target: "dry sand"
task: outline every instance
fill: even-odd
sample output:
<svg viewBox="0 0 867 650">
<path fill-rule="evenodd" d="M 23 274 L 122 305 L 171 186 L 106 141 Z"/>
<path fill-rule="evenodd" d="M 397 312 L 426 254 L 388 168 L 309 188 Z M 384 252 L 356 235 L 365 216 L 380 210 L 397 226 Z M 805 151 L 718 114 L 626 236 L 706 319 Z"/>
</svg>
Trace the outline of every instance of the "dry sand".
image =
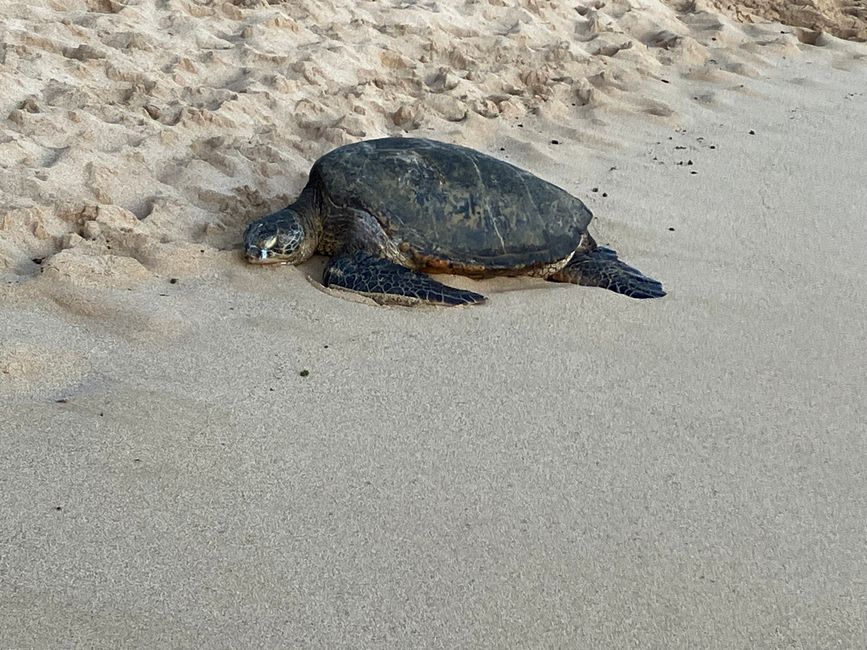
<svg viewBox="0 0 867 650">
<path fill-rule="evenodd" d="M 621 0 L 605 3 L 493 2 L 225 3 L 44 0 L 0 6 L 0 531 L 0 644 L 3 648 L 130 647 L 271 647 L 862 648 L 865 644 L 867 480 L 865 430 L 865 143 L 867 139 L 867 46 L 781 24 L 738 24 L 716 4 Z M 581 196 L 596 214 L 593 235 L 667 286 L 668 298 L 640 303 L 605 291 L 520 279 L 447 281 L 488 294 L 489 304 L 463 309 L 382 308 L 329 296 L 317 289 L 323 259 L 296 269 L 247 267 L 238 254 L 242 225 L 293 198 L 314 158 L 341 143 L 402 132 L 471 145 L 519 164 Z"/>
<path fill-rule="evenodd" d="M 816 36 L 815 32 L 828 32 L 839 37 L 864 42 L 867 38 L 867 3 L 863 0 L 796 0 L 792 1 L 746 0 L 735 2 L 728 0 L 708 0 L 710 6 L 718 8 L 744 22 L 755 22 L 778 21 L 797 27 L 806 28 L 810 32 L 798 32 L 802 39 L 808 41 Z M 671 2 L 677 6 L 684 6 L 684 2 Z"/>
</svg>

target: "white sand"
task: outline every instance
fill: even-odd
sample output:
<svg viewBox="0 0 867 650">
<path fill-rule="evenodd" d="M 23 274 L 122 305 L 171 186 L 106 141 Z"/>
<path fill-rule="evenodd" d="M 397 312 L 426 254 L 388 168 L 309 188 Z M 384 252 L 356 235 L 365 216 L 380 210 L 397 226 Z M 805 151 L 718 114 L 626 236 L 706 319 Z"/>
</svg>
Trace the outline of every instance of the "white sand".
<svg viewBox="0 0 867 650">
<path fill-rule="evenodd" d="M 400 10 L 367 1 L 350 11 L 312 0 L 275 6 L 203 8 L 191 2 L 133 3 L 118 13 L 85 13 L 123 7 L 117 0 L 4 4 L 0 18 L 0 163 L 0 401 L 0 647 L 275 647 L 864 648 L 867 496 L 863 352 L 866 347 L 864 144 L 867 140 L 867 47 L 823 35 L 807 46 L 783 25 L 740 25 L 707 10 L 681 15 L 654 0 L 615 2 L 583 14 L 542 3 L 412 5 Z M 312 160 L 337 144 L 391 133 L 430 136 L 474 146 L 517 163 L 583 197 L 596 215 L 592 233 L 667 287 L 668 298 L 636 302 L 606 291 L 520 279 L 446 281 L 490 295 L 485 306 L 459 309 L 380 308 L 317 291 L 322 258 L 295 269 L 245 266 L 237 252 L 243 224 L 294 197 Z"/>
</svg>

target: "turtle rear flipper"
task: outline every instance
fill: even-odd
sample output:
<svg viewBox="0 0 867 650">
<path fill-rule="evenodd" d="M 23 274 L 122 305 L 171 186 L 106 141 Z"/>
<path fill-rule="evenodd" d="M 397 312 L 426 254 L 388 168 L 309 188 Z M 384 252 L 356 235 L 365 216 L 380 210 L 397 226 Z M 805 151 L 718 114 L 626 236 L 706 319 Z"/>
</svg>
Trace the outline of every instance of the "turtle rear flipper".
<svg viewBox="0 0 867 650">
<path fill-rule="evenodd" d="M 552 281 L 573 283 L 580 285 L 601 287 L 636 299 L 658 298 L 666 295 L 661 283 L 644 275 L 639 271 L 618 259 L 615 251 L 601 246 L 589 251 L 576 253 L 564 268 L 548 277 Z"/>
<path fill-rule="evenodd" d="M 325 286 L 332 286 L 360 293 L 369 296 L 378 302 L 385 303 L 413 304 L 423 302 L 450 306 L 480 303 L 486 300 L 484 296 L 468 291 L 453 288 L 438 282 L 424 274 L 363 251 L 357 251 L 350 254 L 340 254 L 332 258 L 324 273 L 323 279 Z"/>
</svg>

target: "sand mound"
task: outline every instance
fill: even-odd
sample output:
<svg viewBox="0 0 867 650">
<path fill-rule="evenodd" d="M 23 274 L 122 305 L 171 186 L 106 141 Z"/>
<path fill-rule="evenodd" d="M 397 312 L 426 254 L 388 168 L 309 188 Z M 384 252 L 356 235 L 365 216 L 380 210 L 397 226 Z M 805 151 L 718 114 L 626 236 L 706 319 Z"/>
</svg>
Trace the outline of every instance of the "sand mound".
<svg viewBox="0 0 867 650">
<path fill-rule="evenodd" d="M 323 0 L 280 3 L 223 2 L 219 3 L 115 1 L 48 0 L 5 4 L 0 11 L 0 119 L 0 269 L 8 276 L 36 276 L 48 258 L 68 248 L 77 252 L 50 266 L 123 285 L 123 275 L 136 282 L 145 274 L 194 272 L 200 255 L 237 246 L 243 224 L 292 198 L 303 184 L 311 161 L 334 146 L 380 135 L 434 134 L 484 149 L 499 151 L 505 128 L 519 130 L 523 116 L 533 114 L 547 133 L 517 135 L 509 142 L 530 158 L 545 158 L 548 141 L 579 140 L 599 149 L 617 145 L 595 136 L 593 124 L 623 110 L 670 122 L 678 119 L 659 80 L 675 75 L 729 82 L 732 75 L 755 75 L 758 55 L 741 47 L 753 39 L 718 13 L 693 7 L 681 10 L 655 0 L 580 3 L 577 7 L 533 1 L 431 5 L 391 3 L 349 4 Z M 762 46 L 797 52 L 795 37 L 774 33 Z"/>
<path fill-rule="evenodd" d="M 867 41 L 867 3 L 856 0 L 798 0 L 793 2 L 781 0 L 742 0 L 737 2 L 710 0 L 709 4 L 744 22 L 752 23 L 766 21 L 772 21 L 816 31 L 823 31 L 845 39 L 860 41 Z M 804 34 L 805 42 L 809 42 L 810 36 Z"/>
</svg>

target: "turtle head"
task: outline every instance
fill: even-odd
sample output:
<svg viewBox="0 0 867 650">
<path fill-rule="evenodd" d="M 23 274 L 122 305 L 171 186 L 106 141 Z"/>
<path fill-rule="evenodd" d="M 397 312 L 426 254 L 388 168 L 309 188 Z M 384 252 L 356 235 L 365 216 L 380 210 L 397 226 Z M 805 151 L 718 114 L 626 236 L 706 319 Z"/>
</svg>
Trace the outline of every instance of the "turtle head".
<svg viewBox="0 0 867 650">
<path fill-rule="evenodd" d="M 244 234 L 244 245 L 245 257 L 248 262 L 258 264 L 280 263 L 297 264 L 303 262 L 313 254 L 317 243 L 312 232 L 308 232 L 298 212 L 289 207 L 248 224 Z"/>
</svg>

